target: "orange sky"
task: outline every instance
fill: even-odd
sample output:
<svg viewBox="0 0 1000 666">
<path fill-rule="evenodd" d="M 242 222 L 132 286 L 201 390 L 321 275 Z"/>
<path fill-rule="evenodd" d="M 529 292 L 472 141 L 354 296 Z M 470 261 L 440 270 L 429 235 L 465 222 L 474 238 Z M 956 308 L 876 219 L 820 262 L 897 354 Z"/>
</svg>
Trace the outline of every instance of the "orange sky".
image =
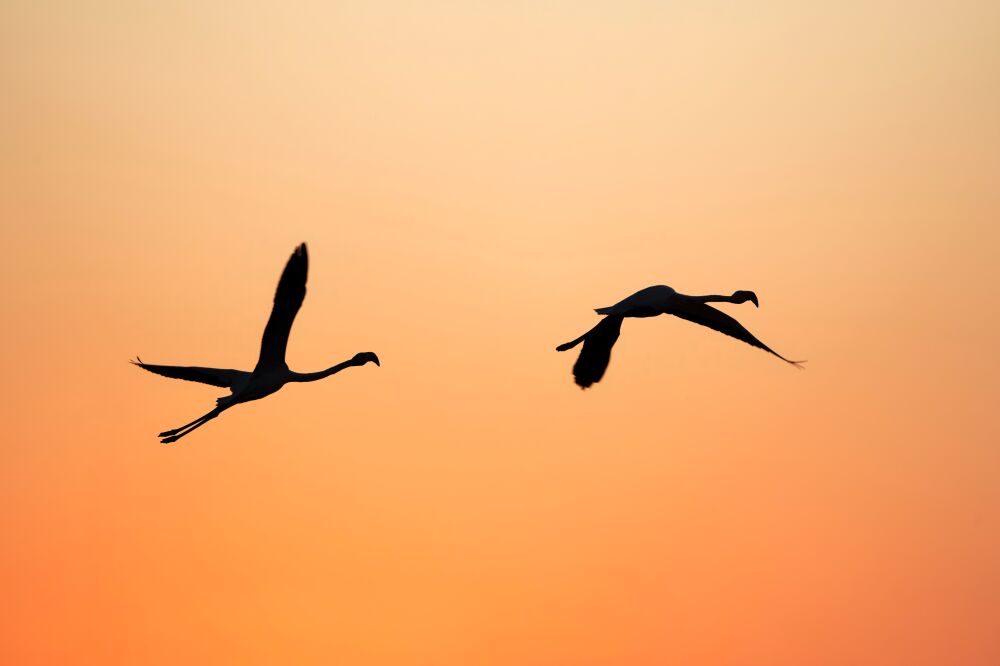
<svg viewBox="0 0 1000 666">
<path fill-rule="evenodd" d="M 0 517 L 0 662 L 7 664 L 258 664 L 603 666 L 608 664 L 992 666 L 1000 662 L 1000 450 L 997 424 L 1000 248 L 1000 5 L 994 2 L 700 3 L 614 2 L 359 2 L 288 4 L 13 2 L 0 5 L 0 278 L 3 289 Z M 125 360 L 252 368 L 280 269 L 298 241 L 311 247 L 310 291 L 291 335 L 289 365 L 311 371 L 373 349 L 384 365 L 363 367 L 232 410 L 174 446 L 160 446 L 154 434 L 203 414 L 222 391 L 140 373 Z M 715 333 L 669 318 L 627 322 L 605 381 L 586 393 L 571 384 L 572 357 L 552 350 L 596 322 L 591 310 L 658 282 L 692 294 L 755 289 L 762 308 L 727 307 L 782 355 L 810 360 L 803 372 Z"/>
</svg>

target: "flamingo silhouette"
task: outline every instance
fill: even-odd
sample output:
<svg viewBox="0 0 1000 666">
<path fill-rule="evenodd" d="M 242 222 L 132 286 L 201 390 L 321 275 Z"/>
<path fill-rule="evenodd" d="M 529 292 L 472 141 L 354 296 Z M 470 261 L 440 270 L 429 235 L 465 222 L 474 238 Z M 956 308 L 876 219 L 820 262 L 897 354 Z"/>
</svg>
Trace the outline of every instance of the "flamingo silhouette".
<svg viewBox="0 0 1000 666">
<path fill-rule="evenodd" d="M 185 425 L 159 434 L 162 443 L 172 443 L 213 419 L 232 406 L 262 398 L 276 392 L 289 382 L 307 382 L 319 380 L 353 366 L 361 366 L 369 362 L 381 365 L 374 352 L 357 353 L 353 358 L 318 372 L 302 373 L 291 371 L 286 364 L 285 355 L 290 329 L 305 297 L 308 266 L 307 248 L 304 242 L 296 248 L 283 271 L 275 294 L 273 308 L 263 334 L 259 358 L 256 366 L 252 372 L 230 369 L 145 364 L 139 358 L 131 362 L 145 370 L 167 377 L 197 382 L 230 389 L 231 394 L 217 399 L 215 409 Z"/>
<path fill-rule="evenodd" d="M 583 347 L 573 369 L 575 381 L 581 388 L 587 388 L 602 379 L 610 360 L 611 350 L 620 335 L 621 325 L 625 317 L 651 317 L 663 314 L 669 314 L 702 325 L 768 352 L 797 367 L 804 361 L 789 361 L 760 341 L 737 321 L 728 315 L 708 305 L 709 302 L 724 302 L 740 304 L 750 301 L 759 308 L 757 296 L 751 291 L 736 291 L 730 296 L 713 295 L 695 296 L 680 294 L 670 287 L 659 285 L 642 289 L 613 306 L 595 309 L 596 314 L 607 315 L 593 328 L 574 340 L 558 346 L 556 351 L 567 351 L 583 342 Z"/>
</svg>

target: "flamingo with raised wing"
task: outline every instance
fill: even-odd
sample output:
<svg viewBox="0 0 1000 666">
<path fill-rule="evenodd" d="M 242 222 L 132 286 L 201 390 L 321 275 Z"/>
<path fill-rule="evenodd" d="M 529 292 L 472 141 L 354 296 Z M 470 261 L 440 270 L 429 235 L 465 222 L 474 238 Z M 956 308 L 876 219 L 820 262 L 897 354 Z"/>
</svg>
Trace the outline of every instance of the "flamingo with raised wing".
<svg viewBox="0 0 1000 666">
<path fill-rule="evenodd" d="M 360 352 L 350 359 L 318 372 L 300 373 L 290 370 L 284 360 L 290 329 L 305 297 L 308 266 L 308 255 L 305 243 L 298 246 L 288 261 L 279 281 L 271 314 L 264 331 L 259 358 L 256 366 L 252 372 L 230 369 L 146 364 L 139 359 L 131 362 L 148 371 L 167 377 L 197 382 L 231 390 L 230 395 L 218 398 L 214 409 L 184 426 L 161 432 L 162 443 L 172 443 L 192 432 L 234 405 L 260 399 L 278 391 L 287 383 L 316 381 L 334 374 L 348 367 L 364 365 L 369 362 L 381 365 L 374 352 Z"/>
</svg>

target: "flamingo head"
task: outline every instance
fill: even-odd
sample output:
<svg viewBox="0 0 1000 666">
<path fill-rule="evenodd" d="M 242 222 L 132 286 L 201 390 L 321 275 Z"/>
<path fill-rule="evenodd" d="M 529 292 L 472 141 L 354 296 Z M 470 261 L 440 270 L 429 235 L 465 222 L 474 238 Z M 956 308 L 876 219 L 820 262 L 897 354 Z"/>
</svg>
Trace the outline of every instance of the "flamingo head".
<svg viewBox="0 0 1000 666">
<path fill-rule="evenodd" d="M 740 304 L 749 301 L 753 303 L 755 307 L 759 307 L 759 303 L 756 295 L 754 292 L 745 290 L 740 290 L 733 293 L 731 298 L 732 298 L 734 302 Z"/>
<path fill-rule="evenodd" d="M 369 362 L 373 362 L 378 366 L 380 366 L 380 362 L 378 356 L 373 352 L 362 352 L 355 355 L 352 359 L 352 363 L 358 366 L 364 365 Z"/>
</svg>

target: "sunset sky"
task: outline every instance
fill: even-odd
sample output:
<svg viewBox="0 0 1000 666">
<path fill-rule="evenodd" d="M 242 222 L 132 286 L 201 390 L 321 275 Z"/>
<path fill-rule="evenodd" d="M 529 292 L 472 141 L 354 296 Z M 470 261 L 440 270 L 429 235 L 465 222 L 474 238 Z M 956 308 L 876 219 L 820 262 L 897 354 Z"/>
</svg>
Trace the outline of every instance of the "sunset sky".
<svg viewBox="0 0 1000 666">
<path fill-rule="evenodd" d="M 0 6 L 0 275 L 3 301 L 0 475 L 0 663 L 14 665 L 333 664 L 347 666 L 994 666 L 1000 663 L 1000 261 L 1000 2 L 958 2 L 377 1 L 286 3 L 5 1 Z M 126 362 L 138 353 L 147 362 L 252 369 L 282 265 L 303 240 L 310 248 L 309 292 L 288 343 L 292 369 L 314 371 L 371 349 L 382 361 L 235 408 L 173 446 L 160 445 L 155 434 L 204 414 L 225 390 L 145 374 Z M 761 307 L 721 305 L 783 356 L 809 359 L 803 372 L 737 341 L 672 317 L 627 321 L 605 380 L 586 392 L 572 385 L 573 355 L 553 351 L 597 322 L 593 311 L 652 283 L 695 294 L 755 290 Z"/>
</svg>

